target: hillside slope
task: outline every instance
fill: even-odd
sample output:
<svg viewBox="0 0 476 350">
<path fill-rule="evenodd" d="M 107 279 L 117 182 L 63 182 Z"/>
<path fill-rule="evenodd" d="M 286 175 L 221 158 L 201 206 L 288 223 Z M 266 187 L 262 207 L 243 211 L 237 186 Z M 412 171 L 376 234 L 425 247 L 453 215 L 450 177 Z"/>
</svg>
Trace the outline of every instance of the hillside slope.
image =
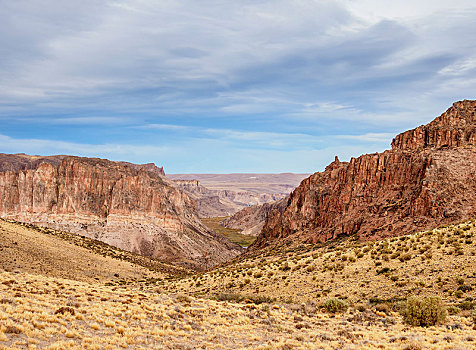
<svg viewBox="0 0 476 350">
<path fill-rule="evenodd" d="M 83 240 L 82 247 L 70 240 L 62 238 L 58 233 L 48 229 L 32 228 L 16 223 L 0 220 L 0 268 L 6 271 L 18 273 L 28 273 L 91 282 L 95 281 L 108 282 L 116 282 L 120 280 L 139 280 L 153 278 L 165 277 L 169 274 L 161 271 L 162 265 L 165 272 L 167 267 L 157 262 L 154 269 L 152 261 L 149 268 L 126 260 L 126 253 L 105 245 L 78 236 L 77 240 Z"/>
<path fill-rule="evenodd" d="M 422 232 L 375 241 L 361 242 L 349 237 L 323 243 L 284 247 L 269 247 L 239 257 L 232 263 L 197 276 L 187 276 L 164 284 L 167 291 L 222 298 L 237 299 L 241 298 L 271 300 L 294 303 L 321 303 L 332 297 L 341 298 L 351 303 L 370 303 L 393 302 L 404 299 L 409 295 L 438 296 L 448 303 L 457 305 L 469 301 L 465 307 L 471 310 L 476 307 L 476 302 L 472 303 L 476 296 L 476 265 L 474 261 L 476 254 L 476 219 L 458 224 L 445 226 Z"/>
<path fill-rule="evenodd" d="M 471 349 L 474 344 L 474 333 L 470 319 L 459 316 L 450 316 L 449 325 L 456 325 L 455 331 L 451 331 L 444 325 L 428 328 L 417 327 L 410 328 L 402 323 L 401 318 L 395 313 L 377 315 L 352 309 L 345 314 L 331 315 L 316 310 L 312 311 L 295 305 L 269 305 L 241 304 L 191 298 L 182 295 L 174 296 L 161 294 L 154 290 L 126 287 L 112 287 L 69 280 L 25 274 L 17 275 L 0 271 L 0 349 L 70 349 L 74 350 L 105 349 L 250 349 L 264 350 L 271 349 L 408 349 Z"/>
</svg>

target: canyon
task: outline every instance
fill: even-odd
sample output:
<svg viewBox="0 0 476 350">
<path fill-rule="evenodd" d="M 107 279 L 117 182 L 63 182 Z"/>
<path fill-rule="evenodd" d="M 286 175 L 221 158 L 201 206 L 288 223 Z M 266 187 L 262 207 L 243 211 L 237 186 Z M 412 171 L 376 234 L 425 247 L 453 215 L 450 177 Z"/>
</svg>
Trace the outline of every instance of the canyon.
<svg viewBox="0 0 476 350">
<path fill-rule="evenodd" d="M 282 213 L 286 206 L 289 196 L 287 196 L 277 201 L 247 207 L 239 211 L 230 217 L 223 219 L 222 226 L 229 228 L 241 230 L 240 234 L 254 236 L 258 236 L 262 230 L 265 222 L 270 213 L 274 210 Z"/>
<path fill-rule="evenodd" d="M 292 173 L 270 174 L 252 174 L 243 173 L 241 174 L 167 174 L 167 178 L 171 179 L 175 184 L 179 188 L 188 194 L 197 204 L 198 215 L 203 218 L 231 216 L 242 209 L 257 205 L 278 201 L 289 195 L 290 192 L 297 187 L 302 180 L 311 174 L 296 174 Z"/>
</svg>

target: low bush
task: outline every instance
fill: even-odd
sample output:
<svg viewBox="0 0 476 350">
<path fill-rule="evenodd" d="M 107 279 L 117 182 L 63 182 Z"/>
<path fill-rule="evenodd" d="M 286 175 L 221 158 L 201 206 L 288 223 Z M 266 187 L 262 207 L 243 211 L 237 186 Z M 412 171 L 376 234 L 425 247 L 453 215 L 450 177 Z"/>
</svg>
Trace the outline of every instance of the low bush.
<svg viewBox="0 0 476 350">
<path fill-rule="evenodd" d="M 459 313 L 460 313 L 461 309 L 459 307 L 452 305 L 447 307 L 447 311 L 449 315 L 455 315 Z"/>
<path fill-rule="evenodd" d="M 348 307 L 347 303 L 340 299 L 335 298 L 331 298 L 324 302 L 322 306 L 325 310 L 326 311 L 330 313 L 342 313 L 346 311 Z"/>
<path fill-rule="evenodd" d="M 220 293 L 215 296 L 215 299 L 219 301 L 242 302 L 254 303 L 255 304 L 272 303 L 276 301 L 276 299 L 271 297 L 259 295 L 260 296 L 250 295 L 244 295 L 237 293 Z"/>
<path fill-rule="evenodd" d="M 413 296 L 408 298 L 401 312 L 405 323 L 414 326 L 419 326 L 426 327 L 436 325 L 444 322 L 446 318 L 446 309 L 441 299 L 437 297 L 427 297 L 423 299 Z"/>
<path fill-rule="evenodd" d="M 476 303 L 470 300 L 464 300 L 458 304 L 458 307 L 463 310 L 471 310 L 475 309 Z"/>
</svg>

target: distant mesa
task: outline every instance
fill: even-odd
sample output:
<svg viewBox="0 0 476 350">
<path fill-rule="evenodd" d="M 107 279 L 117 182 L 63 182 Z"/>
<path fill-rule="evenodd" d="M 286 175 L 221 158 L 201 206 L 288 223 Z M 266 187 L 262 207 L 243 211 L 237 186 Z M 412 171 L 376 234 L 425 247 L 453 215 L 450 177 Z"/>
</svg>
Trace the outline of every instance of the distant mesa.
<svg viewBox="0 0 476 350">
<path fill-rule="evenodd" d="M 337 158 L 322 172 L 318 172 L 303 181 L 291 194 L 285 208 L 272 210 L 267 217 L 262 231 L 250 249 L 254 250 L 272 245 L 279 245 L 289 242 L 314 242 L 331 240 L 341 235 L 355 235 L 362 239 L 374 239 L 411 233 L 431 228 L 442 224 L 453 223 L 476 216 L 476 101 L 466 100 L 456 103 L 439 117 L 430 123 L 397 135 L 392 142 L 392 149 L 381 153 L 367 154 L 342 163 Z"/>
<path fill-rule="evenodd" d="M 230 216 L 245 208 L 281 200 L 297 187 L 302 180 L 311 174 L 294 174 L 290 173 L 278 174 L 244 174 L 168 174 L 167 177 L 173 181 L 176 186 L 188 194 L 196 203 L 199 216 L 203 218 Z"/>
</svg>

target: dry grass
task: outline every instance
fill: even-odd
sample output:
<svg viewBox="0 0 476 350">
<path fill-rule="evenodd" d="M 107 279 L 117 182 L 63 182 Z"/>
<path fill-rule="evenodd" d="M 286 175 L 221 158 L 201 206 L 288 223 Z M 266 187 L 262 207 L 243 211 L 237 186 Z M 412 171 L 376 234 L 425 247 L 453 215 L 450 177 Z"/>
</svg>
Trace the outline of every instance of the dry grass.
<svg viewBox="0 0 476 350">
<path fill-rule="evenodd" d="M 15 223 L 10 221 L 0 220 L 0 268 L 7 271 L 25 272 L 86 281 L 106 281 L 112 283 L 125 283 L 138 280 L 165 278 L 171 273 L 178 275 L 186 270 L 133 254 L 113 247 L 98 241 L 77 235 L 26 224 Z"/>
<path fill-rule="evenodd" d="M 329 243 L 321 247 L 307 246 L 289 250 L 269 251 L 253 257 L 246 257 L 239 261 L 203 274 L 197 274 L 166 284 L 164 288 L 171 292 L 182 292 L 197 296 L 199 295 L 212 296 L 218 293 L 232 293 L 276 298 L 283 302 L 305 302 L 312 301 L 320 303 L 331 297 L 343 298 L 353 303 L 377 303 L 385 301 L 398 301 L 410 295 L 439 296 L 447 303 L 456 304 L 476 298 L 476 220 L 456 225 L 452 225 L 425 232 L 373 242 L 360 242 L 350 239 Z"/>
<path fill-rule="evenodd" d="M 185 276 L 181 273 L 174 275 L 132 264 L 129 255 L 106 245 L 88 249 L 86 241 L 71 242 L 71 238 L 0 221 L 0 349 L 319 349 L 471 349 L 475 347 L 476 315 L 473 310 L 476 286 L 475 245 L 476 220 L 403 237 L 364 243 L 348 239 L 321 246 L 306 246 L 285 250 L 263 252 L 259 256 L 247 257 L 211 271 Z M 439 296 L 453 308 L 445 324 L 424 328 L 405 325 L 399 311 L 399 300 L 413 294 Z M 342 299 L 350 307 L 327 312 L 324 302 L 332 298 Z M 121 277 L 114 279 L 113 273 L 119 273 Z"/>
<path fill-rule="evenodd" d="M 22 273 L 0 272 L 0 298 L 9 300 L 0 304 L 0 349 L 212 349 L 360 349 L 364 348 L 399 349 L 417 343 L 427 349 L 448 348 L 469 348 L 474 345 L 472 323 L 470 318 L 451 316 L 450 324 L 457 325 L 453 331 L 444 326 L 425 328 L 410 328 L 404 325 L 395 313 L 381 316 L 369 311 L 360 312 L 353 309 L 343 314 L 328 314 L 297 305 L 263 304 L 241 304 L 161 294 L 153 289 L 133 287 L 115 287 Z"/>
</svg>

